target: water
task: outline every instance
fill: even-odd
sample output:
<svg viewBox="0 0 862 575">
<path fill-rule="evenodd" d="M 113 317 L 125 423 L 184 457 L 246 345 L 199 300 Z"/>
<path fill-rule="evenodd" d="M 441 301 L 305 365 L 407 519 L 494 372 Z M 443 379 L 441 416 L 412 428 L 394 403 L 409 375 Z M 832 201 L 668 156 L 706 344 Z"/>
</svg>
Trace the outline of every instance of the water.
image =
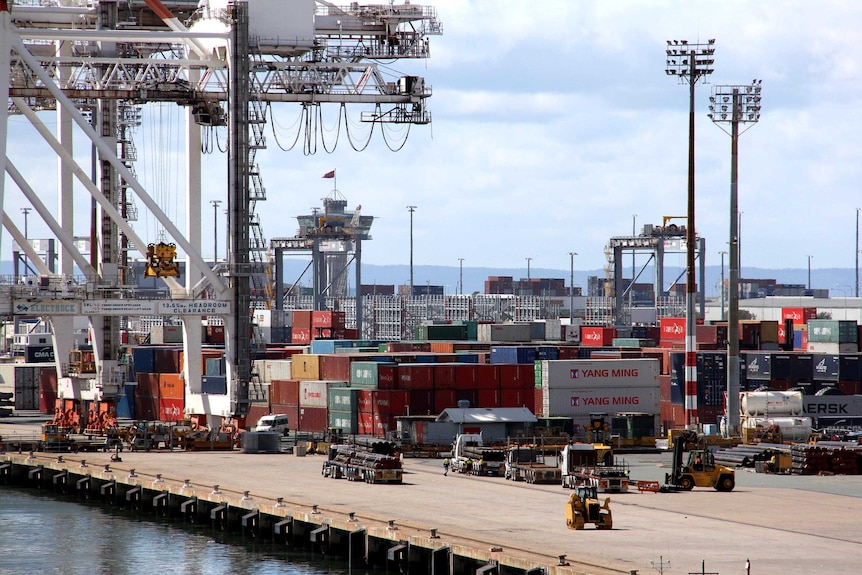
<svg viewBox="0 0 862 575">
<path fill-rule="evenodd" d="M 36 491 L 0 487 L 0 574 L 125 575 L 154 574 L 211 575 L 233 574 L 252 575 L 374 575 L 382 572 L 347 567 L 346 562 L 329 560 L 317 553 L 290 551 L 282 545 L 225 534 L 204 526 L 191 526 L 169 520 L 140 519 L 130 511 L 103 507 Z"/>
</svg>

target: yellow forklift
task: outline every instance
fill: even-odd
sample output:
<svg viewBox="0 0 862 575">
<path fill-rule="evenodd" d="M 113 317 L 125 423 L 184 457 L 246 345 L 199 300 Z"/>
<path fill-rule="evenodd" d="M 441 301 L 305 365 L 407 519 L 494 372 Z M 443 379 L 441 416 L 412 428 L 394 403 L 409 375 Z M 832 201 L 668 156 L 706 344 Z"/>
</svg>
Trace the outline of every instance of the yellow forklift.
<svg viewBox="0 0 862 575">
<path fill-rule="evenodd" d="M 715 463 L 712 451 L 708 449 L 704 449 L 698 440 L 697 434 L 693 431 L 685 431 L 674 435 L 672 472 L 666 475 L 666 485 L 662 486 L 663 491 L 683 490 L 687 491 L 696 487 L 711 487 L 718 491 L 728 492 L 733 490 L 735 486 L 735 470 Z M 688 451 L 687 461 L 683 464 L 683 453 Z"/>
</svg>

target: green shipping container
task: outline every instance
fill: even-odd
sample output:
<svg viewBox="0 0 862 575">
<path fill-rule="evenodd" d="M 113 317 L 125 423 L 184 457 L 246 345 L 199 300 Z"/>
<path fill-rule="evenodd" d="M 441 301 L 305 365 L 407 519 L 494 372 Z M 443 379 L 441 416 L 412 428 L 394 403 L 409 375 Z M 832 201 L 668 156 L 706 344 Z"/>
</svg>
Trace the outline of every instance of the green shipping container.
<svg viewBox="0 0 862 575">
<path fill-rule="evenodd" d="M 328 417 L 328 427 L 339 429 L 344 434 L 357 434 L 357 417 L 355 412 L 329 410 Z"/>
<path fill-rule="evenodd" d="M 858 330 L 856 322 L 852 320 L 824 320 L 812 319 L 807 321 L 808 341 L 812 342 L 827 343 L 857 343 L 858 339 Z"/>
<path fill-rule="evenodd" d="M 422 325 L 416 326 L 415 331 L 416 339 L 426 341 L 465 341 L 468 339 L 467 334 L 468 330 L 466 325 L 450 324 L 434 324 L 430 325 Z"/>
<path fill-rule="evenodd" d="M 359 389 L 353 388 L 333 388 L 329 388 L 328 407 L 330 411 L 345 411 L 355 414 L 358 408 L 357 393 Z"/>
<path fill-rule="evenodd" d="M 372 361 L 353 361 L 350 365 L 350 385 L 365 388 L 378 388 L 379 367 L 381 364 L 388 365 L 392 365 L 380 362 Z"/>
<path fill-rule="evenodd" d="M 535 388 L 540 389 L 542 388 L 542 360 L 536 360 L 534 363 L 534 384 Z"/>
</svg>

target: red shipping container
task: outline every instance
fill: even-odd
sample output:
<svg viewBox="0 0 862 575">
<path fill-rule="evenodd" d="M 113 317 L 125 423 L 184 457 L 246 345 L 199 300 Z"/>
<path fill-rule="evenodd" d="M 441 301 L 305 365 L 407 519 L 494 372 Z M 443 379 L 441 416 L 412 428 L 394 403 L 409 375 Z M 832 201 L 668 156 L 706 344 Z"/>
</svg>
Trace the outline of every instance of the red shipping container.
<svg viewBox="0 0 862 575">
<path fill-rule="evenodd" d="M 282 404 L 299 405 L 299 380 L 281 380 L 277 379 L 270 382 L 270 403 L 275 404 Z"/>
<path fill-rule="evenodd" d="M 580 359 L 580 348 L 577 346 L 567 345 L 559 346 L 559 360 Z"/>
<path fill-rule="evenodd" d="M 351 354 L 326 354 L 321 356 L 320 365 L 320 378 L 324 380 L 335 381 L 350 381 L 350 362 L 357 357 Z"/>
<path fill-rule="evenodd" d="M 310 330 L 312 326 L 312 310 L 292 310 L 292 326 L 295 331 L 297 328 Z"/>
<path fill-rule="evenodd" d="M 684 340 L 686 333 L 686 318 L 682 317 L 664 317 L 660 319 L 660 338 L 662 341 L 669 340 Z"/>
<path fill-rule="evenodd" d="M 376 408 L 382 413 L 387 413 L 393 416 L 402 416 L 407 415 L 407 407 L 409 399 L 409 392 L 401 390 L 376 390 L 377 394 Z"/>
<path fill-rule="evenodd" d="M 206 328 L 206 342 L 210 344 L 224 344 L 225 340 L 225 326 L 221 325 L 208 325 Z"/>
<path fill-rule="evenodd" d="M 299 328 L 294 326 L 291 331 L 291 343 L 298 344 L 306 344 L 310 343 L 311 339 L 311 328 Z"/>
<path fill-rule="evenodd" d="M 672 429 L 683 429 L 685 426 L 685 410 L 684 405 L 673 404 L 669 402 L 660 402 L 660 414 L 661 424 L 663 428 L 663 434 Z"/>
<path fill-rule="evenodd" d="M 433 365 L 434 379 L 434 389 L 456 389 L 456 372 L 459 366 L 460 365 L 465 365 L 467 364 L 458 364 L 446 363 L 442 364 L 438 363 Z"/>
<path fill-rule="evenodd" d="M 469 407 L 474 408 L 478 406 L 479 400 L 478 389 L 474 388 L 461 388 L 455 390 L 455 396 L 456 402 L 467 401 L 469 402 Z"/>
<path fill-rule="evenodd" d="M 642 357 L 646 359 L 650 358 L 659 360 L 659 374 L 670 374 L 670 350 L 666 348 L 644 348 L 642 351 Z"/>
<path fill-rule="evenodd" d="M 457 368 L 455 370 L 455 388 L 474 388 L 479 387 L 479 374 L 480 368 L 479 364 L 465 363 L 459 363 Z"/>
<path fill-rule="evenodd" d="M 409 392 L 397 390 L 359 389 L 356 394 L 357 410 L 363 412 L 384 412 L 399 416 L 407 414 L 407 408 L 409 400 Z"/>
<path fill-rule="evenodd" d="M 486 408 L 493 408 L 500 407 L 500 393 L 499 389 L 480 389 L 478 391 L 478 403 L 475 407 Z"/>
<path fill-rule="evenodd" d="M 387 363 L 378 366 L 378 378 L 377 385 L 378 389 L 384 389 L 388 390 L 403 389 L 399 387 L 399 365 L 395 364 Z"/>
<path fill-rule="evenodd" d="M 163 373 L 159 375 L 159 397 L 162 399 L 185 399 L 185 384 L 179 373 L 173 374 Z"/>
<path fill-rule="evenodd" d="M 862 386 L 859 381 L 841 380 L 837 382 L 837 387 L 840 391 L 846 395 L 858 395 L 862 392 L 860 389 Z"/>
<path fill-rule="evenodd" d="M 433 364 L 413 364 L 407 363 L 398 365 L 398 389 L 408 390 L 421 389 L 433 389 L 434 382 L 433 377 Z"/>
<path fill-rule="evenodd" d="M 136 375 L 137 387 L 138 385 L 137 393 L 138 395 L 147 396 L 158 398 L 159 394 L 159 374 L 155 373 L 146 373 L 138 372 Z"/>
<path fill-rule="evenodd" d="M 357 415 L 357 432 L 362 435 L 370 435 L 380 438 L 385 438 L 392 432 L 396 430 L 396 420 L 392 417 L 385 414 L 371 413 L 366 413 L 362 412 Z"/>
<path fill-rule="evenodd" d="M 501 388 L 507 388 L 512 389 L 517 388 L 524 389 L 535 387 L 534 364 L 497 364 L 498 381 Z"/>
<path fill-rule="evenodd" d="M 500 386 L 499 382 L 497 365 L 492 364 L 472 364 L 472 367 L 475 371 L 476 376 L 475 385 L 478 389 L 498 390 Z"/>
<path fill-rule="evenodd" d="M 671 402 L 671 376 L 668 374 L 661 374 L 659 377 L 659 396 L 661 402 Z"/>
<path fill-rule="evenodd" d="M 616 330 L 613 328 L 598 326 L 581 326 L 581 342 L 584 347 L 599 347 L 612 345 L 613 340 L 616 336 Z"/>
<path fill-rule="evenodd" d="M 135 397 L 135 415 L 138 420 L 154 421 L 159 418 L 159 401 L 157 397 L 142 395 L 139 392 Z"/>
<path fill-rule="evenodd" d="M 182 350 L 179 348 L 156 348 L 154 352 L 154 371 L 160 373 L 179 373 L 182 369 L 181 354 Z"/>
<path fill-rule="evenodd" d="M 343 329 L 345 321 L 345 312 L 341 311 L 336 311 L 316 310 L 312 312 L 311 319 L 311 327 L 324 328 Z"/>
<path fill-rule="evenodd" d="M 299 407 L 299 414 L 298 430 L 308 432 L 324 432 L 328 427 L 328 412 L 327 408 L 315 407 Z"/>
<path fill-rule="evenodd" d="M 544 396 L 542 388 L 534 388 L 534 411 L 533 411 L 536 416 L 544 416 L 543 399 Z"/>
<path fill-rule="evenodd" d="M 56 409 L 57 389 L 57 378 L 56 369 L 52 367 L 39 370 L 39 387 L 40 391 L 39 402 L 39 409 L 42 414 L 54 414 Z"/>
<path fill-rule="evenodd" d="M 816 319 L 817 315 L 817 307 L 783 307 L 781 310 L 781 323 L 788 319 L 792 320 L 793 325 L 805 325 L 809 319 Z"/>
<path fill-rule="evenodd" d="M 184 419 L 184 413 L 185 403 L 184 399 L 170 398 L 160 398 L 158 404 L 158 419 L 161 421 L 172 422 Z"/>
<path fill-rule="evenodd" d="M 501 388 L 501 396 L 500 407 L 525 407 L 535 414 L 535 404 L 536 402 L 535 395 L 536 388 L 524 389 L 513 389 Z"/>
<path fill-rule="evenodd" d="M 431 415 L 434 407 L 434 392 L 431 390 L 413 390 L 408 392 L 409 394 L 409 401 L 408 405 L 410 415 Z"/>
<path fill-rule="evenodd" d="M 721 405 L 715 406 L 699 405 L 698 410 L 699 420 L 701 424 L 718 424 L 720 419 L 725 413 L 725 406 Z"/>
<path fill-rule="evenodd" d="M 434 390 L 434 403 L 433 412 L 438 413 L 448 408 L 453 408 L 457 407 L 456 390 L 444 389 L 443 390 Z"/>
</svg>

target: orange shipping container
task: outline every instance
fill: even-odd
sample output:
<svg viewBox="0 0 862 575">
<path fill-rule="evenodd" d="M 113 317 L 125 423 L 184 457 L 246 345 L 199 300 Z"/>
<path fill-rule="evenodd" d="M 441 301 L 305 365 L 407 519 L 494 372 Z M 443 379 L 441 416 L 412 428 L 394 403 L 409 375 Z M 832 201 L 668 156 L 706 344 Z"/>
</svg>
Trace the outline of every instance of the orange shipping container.
<svg viewBox="0 0 862 575">
<path fill-rule="evenodd" d="M 317 380 L 321 379 L 320 374 L 320 355 L 316 354 L 296 354 L 292 356 L 291 375 L 293 379 L 304 380 Z"/>
<path fill-rule="evenodd" d="M 165 399 L 185 399 L 185 384 L 180 375 L 181 374 L 172 374 L 164 373 L 159 375 L 159 397 Z"/>
</svg>

